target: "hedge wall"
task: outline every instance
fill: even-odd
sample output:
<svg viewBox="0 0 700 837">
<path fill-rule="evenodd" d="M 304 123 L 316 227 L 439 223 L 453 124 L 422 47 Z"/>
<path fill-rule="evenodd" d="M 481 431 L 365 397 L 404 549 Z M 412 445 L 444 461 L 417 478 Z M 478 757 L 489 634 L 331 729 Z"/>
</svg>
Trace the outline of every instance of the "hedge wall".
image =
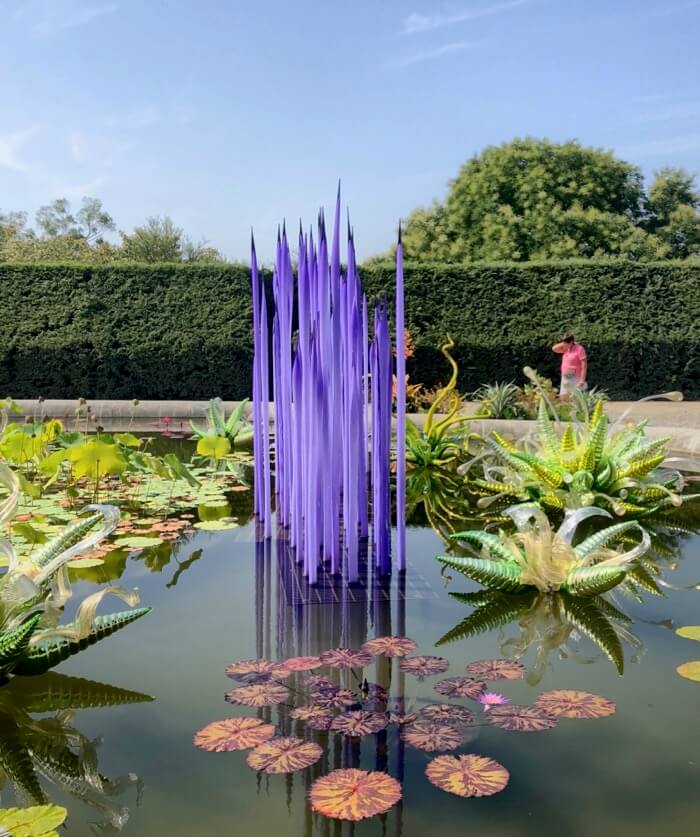
<svg viewBox="0 0 700 837">
<path fill-rule="evenodd" d="M 17 397 L 160 398 L 241 398 L 249 394 L 251 353 L 249 276 L 247 270 L 237 265 L 0 265 L 0 314 L 4 335 L 0 351 L 0 394 Z M 700 265 L 681 263 L 656 264 L 568 262 L 522 265 L 422 266 L 406 267 L 407 323 L 415 340 L 415 356 L 408 365 L 412 380 L 431 385 L 446 379 L 448 372 L 438 347 L 448 332 L 455 339 L 461 389 L 467 392 L 488 381 L 522 379 L 521 368 L 525 363 L 556 377 L 557 361 L 549 347 L 564 331 L 571 330 L 589 347 L 590 380 L 619 398 L 633 398 L 670 389 L 682 389 L 688 397 L 700 398 Z M 370 294 L 392 293 L 394 278 L 390 268 L 374 267 L 363 270 L 363 281 Z"/>
</svg>

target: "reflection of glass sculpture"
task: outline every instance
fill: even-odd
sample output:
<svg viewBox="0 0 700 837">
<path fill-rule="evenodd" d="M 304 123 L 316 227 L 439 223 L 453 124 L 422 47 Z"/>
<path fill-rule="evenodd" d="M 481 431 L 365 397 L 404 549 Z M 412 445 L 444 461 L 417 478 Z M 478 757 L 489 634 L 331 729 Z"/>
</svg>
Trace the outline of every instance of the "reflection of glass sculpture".
<svg viewBox="0 0 700 837">
<path fill-rule="evenodd" d="M 636 560 L 646 553 L 650 545 L 649 534 L 635 521 L 625 521 L 596 532 L 573 547 L 572 543 L 578 526 L 588 516 L 611 516 L 601 509 L 587 508 L 567 513 L 560 528 L 554 531 L 543 511 L 533 503 L 510 507 L 506 512 L 513 520 L 517 531 L 512 536 L 502 531 L 498 534 L 476 530 L 457 533 L 451 537 L 479 550 L 479 556 L 437 556 L 443 565 L 462 573 L 488 587 L 507 592 L 522 592 L 530 588 L 543 592 L 565 591 L 578 596 L 599 595 L 621 583 Z M 641 535 L 641 540 L 629 549 L 621 552 L 609 547 L 630 531 Z"/>
<path fill-rule="evenodd" d="M 128 819 L 129 810 L 114 799 L 133 785 L 137 791 L 137 806 L 140 802 L 143 782 L 133 774 L 111 780 L 99 772 L 97 750 L 100 740 L 91 741 L 73 725 L 75 711 L 81 709 L 114 706 L 153 700 L 147 695 L 79 678 L 50 673 L 32 679 L 16 678 L 0 689 L 0 772 L 13 787 L 15 799 L 18 805 L 43 804 L 49 799 L 43 785 L 52 786 L 96 810 L 102 821 L 91 825 L 95 834 L 114 834 L 122 830 Z M 47 717 L 36 718 L 32 715 L 54 713 Z"/>
<path fill-rule="evenodd" d="M 32 675 L 41 674 L 90 645 L 110 635 L 149 612 L 149 607 L 102 616 L 95 615 L 99 603 L 108 594 L 116 595 L 132 607 L 139 603 L 137 594 L 116 586 L 109 586 L 83 599 L 72 622 L 60 625 L 66 603 L 73 594 L 68 579 L 68 562 L 79 554 L 91 549 L 113 531 L 119 519 L 119 512 L 114 506 L 92 505 L 86 508 L 94 513 L 70 525 L 57 537 L 41 547 L 32 556 L 20 561 L 9 542 L 0 540 L 0 556 L 4 557 L 8 565 L 6 573 L 0 577 L 0 678 L 12 674 Z M 0 503 L 0 524 L 13 519 L 19 496 L 19 484 L 14 472 L 0 463 L 0 484 L 8 493 Z M 99 522 L 102 528 L 90 534 Z"/>
<path fill-rule="evenodd" d="M 578 642 L 583 637 L 587 637 L 603 652 L 621 675 L 624 669 L 623 640 L 636 652 L 641 648 L 641 643 L 628 627 L 632 620 L 612 603 L 600 597 L 578 598 L 565 592 L 544 594 L 533 591 L 517 594 L 512 594 L 491 590 L 472 593 L 450 593 L 453 598 L 476 609 L 437 642 L 437 646 L 466 639 L 495 629 L 512 625 L 516 630 L 516 636 L 501 636 L 501 652 L 507 657 L 519 659 L 530 650 L 534 650 L 534 661 L 528 668 L 527 681 L 533 685 L 539 683 L 548 665 L 550 654 L 583 662 L 591 661 L 579 655 Z"/>
</svg>

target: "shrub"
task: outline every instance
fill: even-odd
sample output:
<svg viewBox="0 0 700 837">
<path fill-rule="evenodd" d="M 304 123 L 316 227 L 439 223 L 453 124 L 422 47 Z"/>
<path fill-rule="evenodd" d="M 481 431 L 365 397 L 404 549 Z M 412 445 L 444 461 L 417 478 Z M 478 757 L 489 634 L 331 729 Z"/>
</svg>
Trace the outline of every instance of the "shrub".
<svg viewBox="0 0 700 837">
<path fill-rule="evenodd" d="M 573 331 L 589 350 L 589 384 L 603 386 L 613 398 L 633 398 L 677 388 L 690 397 L 700 397 L 700 264 L 676 263 L 584 262 L 512 264 L 428 265 L 406 266 L 406 320 L 414 342 L 414 356 L 407 361 L 410 378 L 428 389 L 450 377 L 439 348 L 449 333 L 455 341 L 454 355 L 460 366 L 459 390 L 472 391 L 485 382 L 519 377 L 522 367 L 529 364 L 545 376 L 557 378 L 557 359 L 549 346 L 566 331 Z M 225 264 L 107 264 L 103 265 L 5 264 L 0 264 L 0 318 L 5 331 L 0 351 L 0 393 L 17 397 L 160 398 L 210 398 L 241 399 L 250 395 L 252 347 L 249 275 L 245 266 Z M 381 265 L 362 269 L 362 278 L 370 295 L 393 294 L 394 268 Z"/>
</svg>

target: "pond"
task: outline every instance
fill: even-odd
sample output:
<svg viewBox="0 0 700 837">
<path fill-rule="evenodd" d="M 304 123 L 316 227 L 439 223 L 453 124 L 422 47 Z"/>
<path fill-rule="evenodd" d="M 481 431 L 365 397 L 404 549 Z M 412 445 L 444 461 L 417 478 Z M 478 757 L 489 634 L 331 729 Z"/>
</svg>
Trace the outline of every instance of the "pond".
<svg viewBox="0 0 700 837">
<path fill-rule="evenodd" d="M 95 649 L 89 649 L 46 676 L 16 679 L 0 690 L 1 758 L 5 776 L 2 805 L 31 804 L 41 793 L 69 809 L 68 834 L 199 835 L 403 835 L 485 833 L 492 835 L 688 835 L 697 833 L 700 748 L 700 686 L 676 675 L 677 664 L 699 657 L 696 644 L 673 633 L 676 626 L 698 623 L 699 537 L 666 537 L 667 579 L 676 588 L 640 601 L 615 595 L 615 608 L 602 616 L 618 625 L 624 662 L 588 637 L 603 637 L 597 615 L 568 609 L 552 595 L 511 606 L 506 596 L 495 602 L 474 594 L 480 589 L 463 577 L 443 578 L 434 556 L 445 548 L 432 528 L 414 525 L 408 531 L 408 571 L 375 580 L 365 566 L 361 584 L 348 587 L 325 580 L 312 590 L 302 580 L 284 541 L 256 544 L 249 492 L 235 495 L 239 528 L 218 532 L 198 531 L 172 548 L 118 555 L 118 567 L 106 564 L 125 586 L 135 586 L 154 612 Z M 403 634 L 416 640 L 419 654 L 438 655 L 450 661 L 448 671 L 420 679 L 399 669 L 399 659 L 376 658 L 362 676 L 390 692 L 387 707 L 418 713 L 429 704 L 447 702 L 471 708 L 478 722 L 462 729 L 459 753 L 473 752 L 495 759 L 511 773 L 508 787 L 490 798 L 463 799 L 443 792 L 426 780 L 425 767 L 435 755 L 406 744 L 397 725 L 353 740 L 331 732 L 312 732 L 290 717 L 290 707 L 302 702 L 298 674 L 286 703 L 257 709 L 225 703 L 224 693 L 239 686 L 223 673 L 232 661 L 317 654 L 339 646 L 358 647 L 372 636 Z M 528 668 L 527 678 L 488 683 L 516 704 L 532 704 L 544 690 L 576 689 L 604 696 L 617 705 L 614 715 L 596 720 L 561 719 L 557 727 L 529 735 L 492 726 L 473 700 L 444 698 L 433 690 L 441 679 L 462 676 L 471 661 L 515 656 Z M 281 734 L 308 737 L 323 747 L 318 763 L 290 775 L 260 775 L 246 765 L 246 752 L 208 753 L 192 745 L 195 733 L 213 721 L 248 715 L 277 725 Z M 312 781 L 338 766 L 385 770 L 402 782 L 403 798 L 386 813 L 357 823 L 333 821 L 312 813 L 307 798 Z M 359 691 L 355 673 L 335 673 L 338 684 Z M 76 583 L 77 601 L 95 585 Z"/>
</svg>

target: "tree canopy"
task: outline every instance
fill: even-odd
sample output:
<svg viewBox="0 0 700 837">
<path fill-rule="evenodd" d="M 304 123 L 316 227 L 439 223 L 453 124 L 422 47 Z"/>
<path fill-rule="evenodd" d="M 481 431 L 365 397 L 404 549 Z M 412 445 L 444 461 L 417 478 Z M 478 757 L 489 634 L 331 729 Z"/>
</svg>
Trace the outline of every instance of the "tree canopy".
<svg viewBox="0 0 700 837">
<path fill-rule="evenodd" d="M 700 197 L 694 188 L 694 177 L 681 169 L 661 169 L 646 193 L 641 170 L 606 151 L 583 147 L 574 141 L 558 144 L 542 139 L 518 139 L 487 149 L 466 162 L 450 185 L 445 201 L 411 213 L 404 227 L 403 240 L 406 259 L 463 263 L 482 261 L 517 261 L 612 257 L 648 260 L 700 256 Z"/>
<path fill-rule="evenodd" d="M 68 200 L 61 197 L 39 208 L 35 217 L 36 230 L 29 226 L 27 213 L 19 211 L 0 212 L 0 262 L 46 262 L 77 261 L 101 263 L 123 260 L 142 262 L 199 262 L 224 261 L 223 256 L 205 241 L 194 242 L 168 217 L 152 217 L 129 233 L 120 230 L 121 244 L 115 244 L 106 239 L 107 234 L 116 231 L 116 224 L 99 199 L 84 197 L 78 211 L 74 213 Z"/>
</svg>

